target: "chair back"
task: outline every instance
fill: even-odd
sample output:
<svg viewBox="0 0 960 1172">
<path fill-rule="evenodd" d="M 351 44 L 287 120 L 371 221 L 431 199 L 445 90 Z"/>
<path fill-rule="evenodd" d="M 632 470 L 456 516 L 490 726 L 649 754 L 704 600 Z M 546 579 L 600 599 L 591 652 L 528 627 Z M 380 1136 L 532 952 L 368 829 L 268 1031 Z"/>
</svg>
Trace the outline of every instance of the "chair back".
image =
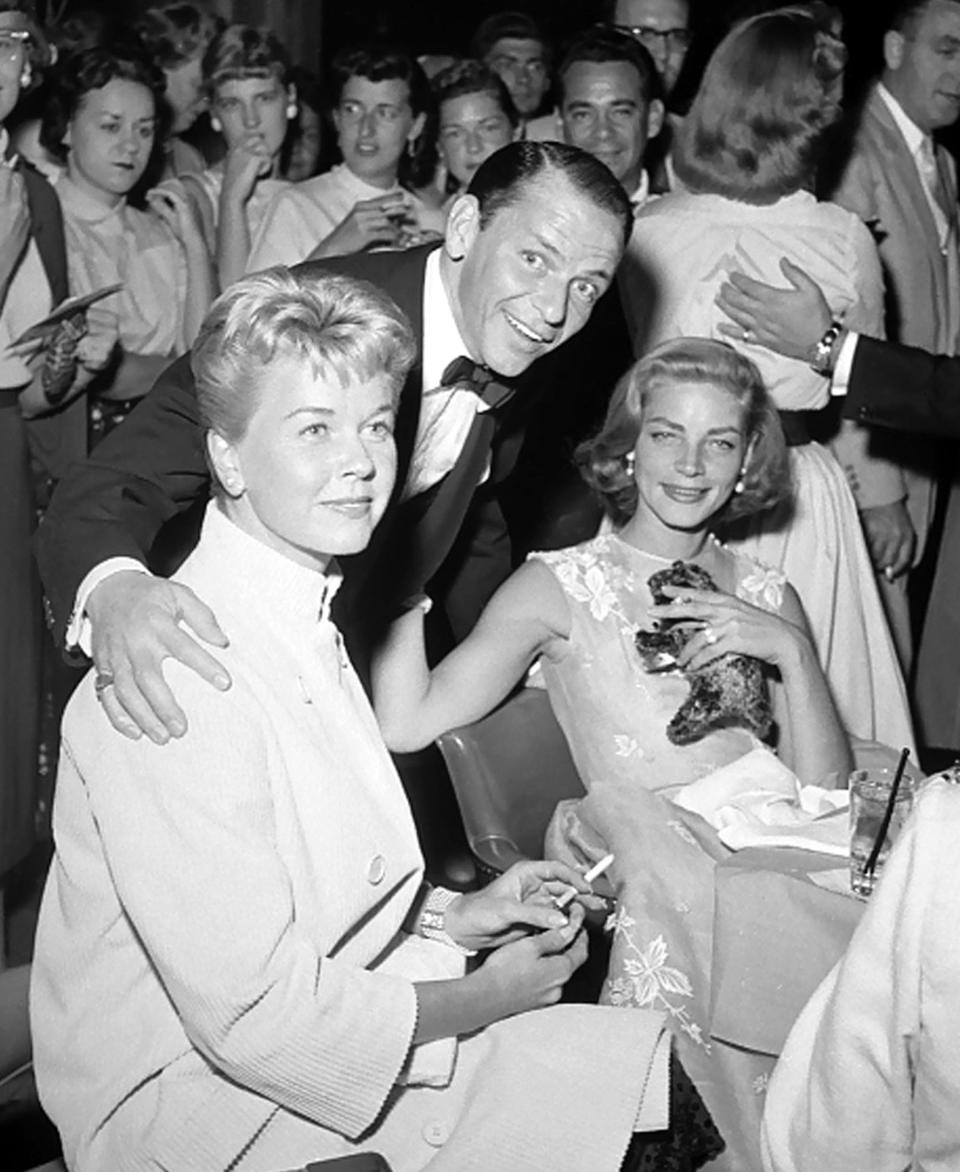
<svg viewBox="0 0 960 1172">
<path fill-rule="evenodd" d="M 522 858 L 543 858 L 543 834 L 559 800 L 584 796 L 584 789 L 544 689 L 526 687 L 481 721 L 444 733 L 438 740 L 456 795 L 470 846 L 485 877 L 489 879 Z"/>
</svg>

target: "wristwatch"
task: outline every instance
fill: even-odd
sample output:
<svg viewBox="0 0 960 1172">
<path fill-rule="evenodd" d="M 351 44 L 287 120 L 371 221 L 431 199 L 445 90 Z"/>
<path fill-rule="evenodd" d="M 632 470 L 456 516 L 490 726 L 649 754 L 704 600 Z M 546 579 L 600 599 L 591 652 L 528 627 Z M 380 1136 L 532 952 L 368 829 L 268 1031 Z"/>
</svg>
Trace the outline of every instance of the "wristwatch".
<svg viewBox="0 0 960 1172">
<path fill-rule="evenodd" d="M 816 345 L 810 365 L 815 373 L 828 378 L 832 375 L 835 363 L 834 354 L 834 349 L 844 332 L 844 327 L 840 322 L 833 320 Z"/>
<path fill-rule="evenodd" d="M 460 897 L 460 893 L 436 885 L 430 891 L 420 909 L 417 925 L 418 934 L 426 938 L 442 943 L 468 957 L 476 955 L 476 951 L 463 947 L 450 936 L 445 927 L 446 909 Z"/>
</svg>

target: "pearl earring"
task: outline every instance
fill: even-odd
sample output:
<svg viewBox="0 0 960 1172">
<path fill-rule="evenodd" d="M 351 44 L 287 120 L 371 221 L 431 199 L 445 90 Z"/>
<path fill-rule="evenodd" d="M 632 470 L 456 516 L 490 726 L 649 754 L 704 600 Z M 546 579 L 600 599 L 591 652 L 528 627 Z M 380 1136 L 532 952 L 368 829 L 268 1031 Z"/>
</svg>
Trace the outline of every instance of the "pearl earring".
<svg viewBox="0 0 960 1172">
<path fill-rule="evenodd" d="M 636 457 L 634 452 L 630 452 L 625 455 L 624 460 L 626 470 L 629 476 L 634 476 L 635 468 Z"/>
<path fill-rule="evenodd" d="M 293 119 L 297 116 L 298 110 L 297 103 L 291 102 L 286 106 L 286 116 L 289 121 Z"/>
<path fill-rule="evenodd" d="M 20 87 L 25 88 L 29 85 L 32 79 L 32 72 L 29 66 L 26 66 L 23 70 L 20 79 Z"/>
<path fill-rule="evenodd" d="M 744 470 L 742 470 L 734 486 L 734 493 L 739 494 L 743 493 L 745 487 Z"/>
</svg>

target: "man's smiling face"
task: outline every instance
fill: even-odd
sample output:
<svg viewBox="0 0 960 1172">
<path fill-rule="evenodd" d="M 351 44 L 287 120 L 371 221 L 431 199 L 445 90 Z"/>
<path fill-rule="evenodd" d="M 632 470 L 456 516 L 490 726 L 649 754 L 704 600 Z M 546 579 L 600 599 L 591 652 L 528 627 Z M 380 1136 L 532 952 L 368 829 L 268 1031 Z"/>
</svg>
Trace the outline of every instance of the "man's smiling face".
<svg viewBox="0 0 960 1172">
<path fill-rule="evenodd" d="M 516 201 L 499 209 L 482 228 L 476 198 L 464 195 L 453 207 L 448 224 L 446 250 L 453 264 L 448 267 L 454 314 L 471 357 L 507 377 L 519 375 L 536 360 L 564 342 L 584 326 L 595 303 L 611 283 L 624 246 L 622 225 L 616 216 L 576 189 L 560 171 L 546 171 L 529 182 Z"/>
</svg>

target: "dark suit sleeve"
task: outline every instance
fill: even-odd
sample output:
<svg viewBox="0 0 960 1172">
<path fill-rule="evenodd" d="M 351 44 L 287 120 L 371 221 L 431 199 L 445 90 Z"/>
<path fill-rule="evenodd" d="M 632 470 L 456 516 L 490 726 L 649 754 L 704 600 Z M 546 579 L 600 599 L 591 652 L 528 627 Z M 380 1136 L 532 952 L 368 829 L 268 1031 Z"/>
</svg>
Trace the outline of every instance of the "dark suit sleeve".
<svg viewBox="0 0 960 1172">
<path fill-rule="evenodd" d="M 210 480 L 205 461 L 189 355 L 174 361 L 124 423 L 105 439 L 87 461 L 72 466 L 58 487 L 37 535 L 37 554 L 55 636 L 61 643 L 80 583 L 90 570 L 110 557 L 127 556 L 146 562 L 160 529 L 171 518 L 208 494 Z"/>
<path fill-rule="evenodd" d="M 935 356 L 923 350 L 861 336 L 857 343 L 847 394 L 842 410 L 844 416 L 866 424 L 941 435 L 960 436 L 960 357 Z"/>
</svg>

